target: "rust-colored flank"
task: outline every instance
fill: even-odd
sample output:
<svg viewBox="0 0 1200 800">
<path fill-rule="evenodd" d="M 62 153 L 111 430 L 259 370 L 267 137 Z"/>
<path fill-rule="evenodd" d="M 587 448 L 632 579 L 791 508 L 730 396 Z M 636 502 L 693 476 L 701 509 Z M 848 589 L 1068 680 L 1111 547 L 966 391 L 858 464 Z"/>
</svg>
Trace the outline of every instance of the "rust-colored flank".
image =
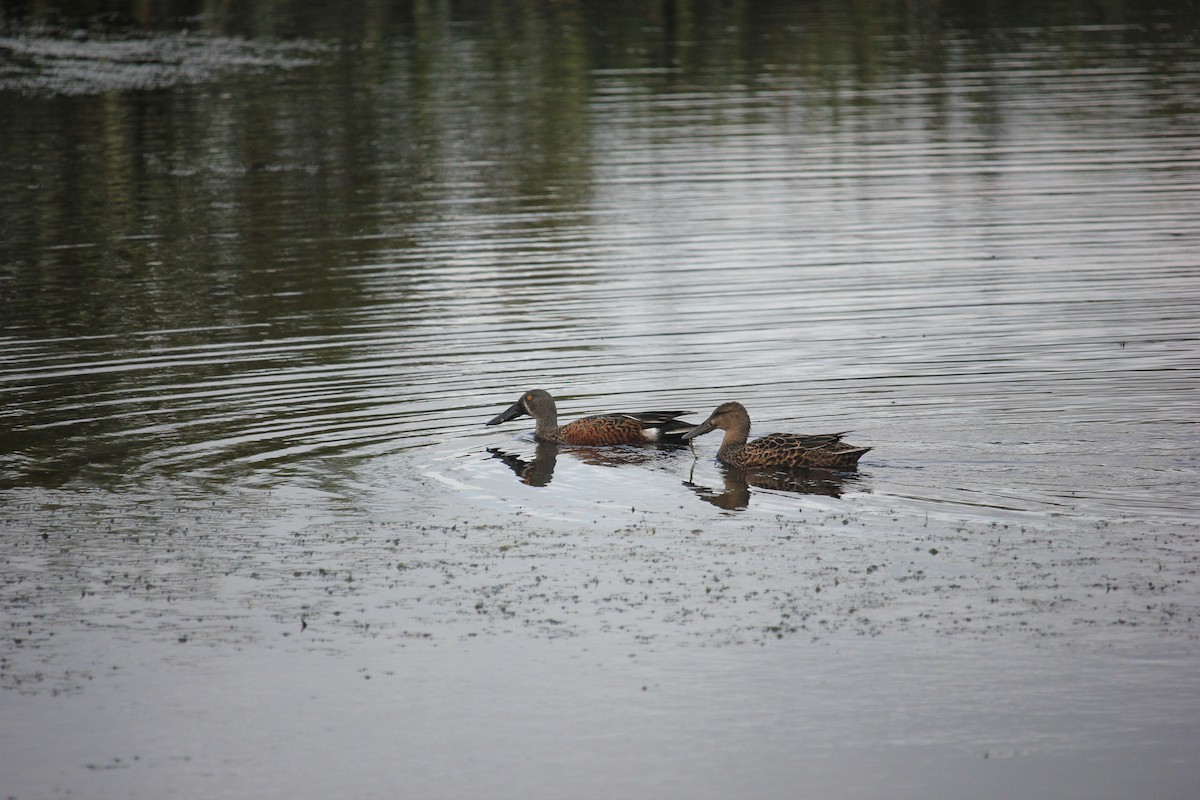
<svg viewBox="0 0 1200 800">
<path fill-rule="evenodd" d="M 682 434 L 692 428 L 692 424 L 676 418 L 690 412 L 677 410 L 603 414 L 584 417 L 560 426 L 557 422 L 557 411 L 554 399 L 548 392 L 540 389 L 525 391 L 512 406 L 485 424 L 496 425 L 527 414 L 535 420 L 535 439 L 573 445 L 603 446 L 668 441 L 679 441 Z"/>
</svg>

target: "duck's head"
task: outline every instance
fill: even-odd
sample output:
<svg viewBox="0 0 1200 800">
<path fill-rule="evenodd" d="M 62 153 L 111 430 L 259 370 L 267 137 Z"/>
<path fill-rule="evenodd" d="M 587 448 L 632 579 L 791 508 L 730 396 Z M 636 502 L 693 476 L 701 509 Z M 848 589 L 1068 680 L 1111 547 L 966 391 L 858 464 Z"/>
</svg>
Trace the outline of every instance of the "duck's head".
<svg viewBox="0 0 1200 800">
<path fill-rule="evenodd" d="M 715 429 L 729 430 L 734 429 L 743 429 L 748 432 L 750 422 L 748 412 L 739 402 L 726 402 L 718 406 L 706 420 L 681 436 L 681 440 L 689 440 L 710 432 Z"/>
<path fill-rule="evenodd" d="M 556 407 L 553 397 L 543 389 L 532 389 L 523 393 L 509 408 L 486 423 L 488 425 L 496 425 L 526 415 L 538 419 L 556 419 Z"/>
</svg>

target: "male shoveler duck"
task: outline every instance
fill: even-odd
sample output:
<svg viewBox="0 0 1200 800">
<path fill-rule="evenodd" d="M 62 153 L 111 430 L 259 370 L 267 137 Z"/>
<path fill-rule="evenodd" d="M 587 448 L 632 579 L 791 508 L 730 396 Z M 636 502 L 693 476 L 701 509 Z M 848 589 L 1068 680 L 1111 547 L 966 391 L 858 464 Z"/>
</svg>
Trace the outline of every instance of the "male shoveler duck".
<svg viewBox="0 0 1200 800">
<path fill-rule="evenodd" d="M 668 441 L 679 441 L 682 434 L 692 428 L 692 423 L 676 419 L 689 411 L 657 411 L 587 416 L 561 426 L 557 425 L 557 411 L 554 399 L 548 392 L 540 389 L 533 389 L 526 392 L 505 411 L 489 421 L 486 425 L 496 425 L 527 414 L 535 420 L 535 439 L 574 445 L 613 445 Z"/>
<path fill-rule="evenodd" d="M 718 406 L 708 419 L 683 435 L 682 440 L 690 440 L 718 428 L 724 430 L 724 437 L 717 454 L 718 460 L 729 466 L 745 469 L 800 468 L 808 467 L 852 469 L 870 448 L 851 445 L 842 441 L 843 433 L 808 435 L 775 433 L 747 442 L 751 421 L 745 407 L 736 402 L 727 402 Z"/>
</svg>

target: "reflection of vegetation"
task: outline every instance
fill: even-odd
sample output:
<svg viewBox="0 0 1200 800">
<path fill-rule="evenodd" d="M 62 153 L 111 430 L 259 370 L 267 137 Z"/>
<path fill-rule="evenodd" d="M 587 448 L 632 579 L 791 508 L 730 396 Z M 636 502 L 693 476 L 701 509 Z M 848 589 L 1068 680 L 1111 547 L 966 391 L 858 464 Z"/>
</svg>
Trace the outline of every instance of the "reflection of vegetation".
<svg viewBox="0 0 1200 800">
<path fill-rule="evenodd" d="M 1150 74 L 1171 75 L 1170 55 L 1187 49 L 1158 46 L 1142 57 L 1139 42 L 1172 37 L 1194 43 L 1197 22 L 1191 3 L 988 3 L 942 0 L 773 3 L 700 1 L 401 3 L 193 2 L 0 4 L 6 32 L 63 37 L 191 32 L 234 41 L 320 40 L 313 67 L 240 69 L 235 62 L 215 82 L 147 92 L 101 92 L 84 98 L 5 96 L 6 124 L 0 128 L 0 263 L 4 317 L 8 329 L 43 335 L 264 322 L 311 325 L 314 316 L 359 307 L 369 300 L 342 267 L 390 258 L 421 240 L 423 227 L 453 219 L 470 239 L 502 228 L 516 213 L 534 233 L 552 232 L 587 210 L 594 152 L 624 130 L 595 130 L 599 107 L 682 94 L 756 97 L 739 112 L 842 119 L 857 105 L 888 102 L 864 89 L 883 82 L 940 88 L 953 71 L 979 68 L 1009 49 L 1030 48 L 1072 68 L 1118 58 L 1155 58 Z M 717 101 L 677 112 L 668 104 L 646 109 L 645 122 L 669 136 L 739 110 Z M 975 124 L 988 125 L 1003 97 L 999 87 L 974 86 Z M 949 125 L 946 92 L 928 90 L 926 124 Z M 1163 107 L 1187 114 L 1190 101 L 1158 90 Z"/>
</svg>

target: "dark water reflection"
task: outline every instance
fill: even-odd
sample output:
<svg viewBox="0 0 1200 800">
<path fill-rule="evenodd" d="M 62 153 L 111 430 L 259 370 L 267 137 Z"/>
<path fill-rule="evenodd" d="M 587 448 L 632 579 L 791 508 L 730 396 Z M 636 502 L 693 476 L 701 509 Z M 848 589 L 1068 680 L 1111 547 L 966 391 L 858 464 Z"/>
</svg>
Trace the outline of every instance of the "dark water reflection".
<svg viewBox="0 0 1200 800">
<path fill-rule="evenodd" d="M 695 466 L 693 455 L 687 445 L 661 445 L 653 447 L 626 446 L 614 448 L 570 447 L 551 442 L 536 441 L 522 450 L 512 447 L 488 447 L 487 452 L 510 468 L 520 482 L 533 487 L 545 487 L 551 483 L 560 452 L 588 465 L 619 468 L 676 458 L 693 463 L 688 479 L 683 483 L 705 502 L 726 510 L 742 510 L 749 505 L 753 487 L 786 493 L 823 495 L 834 498 L 841 497 L 847 486 L 858 486 L 858 471 L 837 471 L 821 469 L 809 469 L 770 471 L 750 471 L 722 466 L 718 468 L 723 481 L 720 487 L 702 485 L 694 482 Z M 531 446 L 532 454 L 526 452 Z"/>
<path fill-rule="evenodd" d="M 722 466 L 723 485 L 719 487 L 702 486 L 690 480 L 684 483 L 703 501 L 725 510 L 740 510 L 749 507 L 753 487 L 787 493 L 820 495 L 836 498 L 840 498 L 848 486 L 853 487 L 858 477 L 856 471 L 845 472 L 820 469 L 808 469 L 773 472 L 757 472 Z"/>
<path fill-rule="evenodd" d="M 177 4 L 0 3 L 0 593 L 8 627 L 0 645 L 0 689 L 21 706 L 0 720 L 0 770 L 16 796 L 213 792 L 201 777 L 173 781 L 190 757 L 209 775 L 247 756 L 178 744 L 179 719 L 120 719 L 141 752 L 107 751 L 77 731 L 107 730 L 145 689 L 189 724 L 246 719 L 247 736 L 207 729 L 209 746 L 229 740 L 263 764 L 286 763 L 247 738 L 295 752 L 293 795 L 329 779 L 326 794 L 488 795 L 501 775 L 512 796 L 613 795 L 612 775 L 659 776 L 695 796 L 784 796 L 779 787 L 823 785 L 826 794 L 977 796 L 979 770 L 1035 795 L 1190 797 L 1196 768 L 1173 744 L 1197 741 L 1196 402 L 1200 376 L 1200 71 L 1194 3 L 883 3 Z M 705 408 L 740 400 L 761 432 L 850 429 L 871 451 L 855 475 L 749 476 L 719 467 L 713 441 L 691 448 L 598 451 L 541 445 L 483 424 L 526 385 L 550 389 L 564 418 L 624 408 Z M 380 745 L 378 768 L 338 773 L 296 731 L 353 730 L 351 765 Z M 273 712 L 244 714 L 237 693 L 209 689 L 255 679 Z M 689 751 L 665 778 L 647 756 L 667 740 Z M 865 746 L 883 768 L 857 781 L 865 730 L 886 731 Z M 376 787 L 366 775 L 393 775 L 398 754 L 415 783 Z M 530 770 L 527 754 L 547 748 L 561 758 Z M 516 732 L 495 733 L 497 702 Z M 946 765 L 937 787 L 919 764 Z M 592 791 L 559 791 L 574 775 Z"/>
<path fill-rule="evenodd" d="M 535 487 L 548 486 L 552 480 L 560 454 L 591 466 L 619 468 L 634 465 L 645 464 L 670 458 L 673 454 L 688 451 L 687 445 L 665 444 L 651 446 L 587 447 L 573 447 L 552 442 L 536 441 L 519 450 L 511 446 L 487 448 L 487 452 L 510 468 L 522 483 Z"/>
<path fill-rule="evenodd" d="M 493 447 L 488 448 L 488 452 L 508 466 L 522 482 L 531 486 L 539 487 L 548 485 L 552 479 L 558 455 L 559 447 L 558 443 L 538 441 L 535 446 L 535 454 L 527 458 L 520 454 Z"/>
</svg>

